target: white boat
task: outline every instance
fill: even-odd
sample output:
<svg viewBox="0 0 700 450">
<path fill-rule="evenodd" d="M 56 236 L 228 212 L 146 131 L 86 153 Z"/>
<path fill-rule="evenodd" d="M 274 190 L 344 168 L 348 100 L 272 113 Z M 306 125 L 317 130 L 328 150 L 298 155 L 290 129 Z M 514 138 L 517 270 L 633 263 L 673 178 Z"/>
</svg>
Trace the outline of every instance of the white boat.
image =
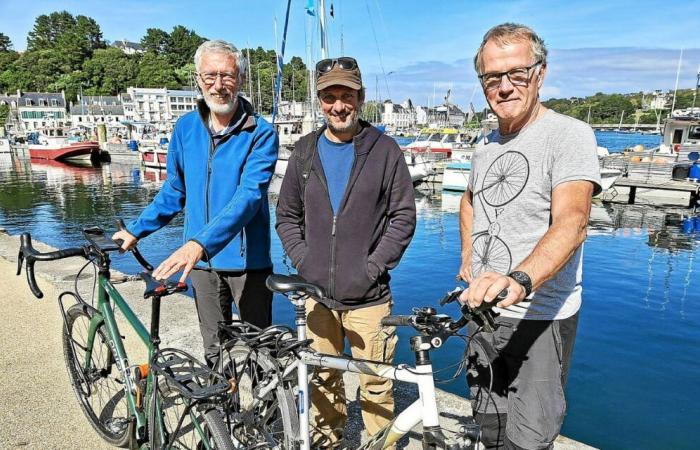
<svg viewBox="0 0 700 450">
<path fill-rule="evenodd" d="M 431 154 L 434 159 L 445 159 L 454 157 L 453 152 L 464 150 L 471 149 L 474 138 L 469 132 L 461 132 L 454 128 L 425 128 L 420 130 L 414 141 L 404 147 L 404 150 L 414 153 L 422 153 Z"/>
<path fill-rule="evenodd" d="M 428 177 L 434 174 L 435 171 L 434 162 L 428 158 L 422 153 L 405 152 L 404 151 L 404 156 L 412 181 L 414 185 L 418 184 Z"/>
<path fill-rule="evenodd" d="M 471 161 L 466 161 L 464 162 L 455 162 L 447 164 L 444 169 L 442 181 L 442 190 L 463 192 L 467 190 L 471 167 Z"/>
<path fill-rule="evenodd" d="M 620 170 L 616 169 L 605 168 L 601 168 L 600 170 L 602 194 L 604 193 L 614 186 L 615 182 L 618 180 L 622 173 Z"/>
</svg>

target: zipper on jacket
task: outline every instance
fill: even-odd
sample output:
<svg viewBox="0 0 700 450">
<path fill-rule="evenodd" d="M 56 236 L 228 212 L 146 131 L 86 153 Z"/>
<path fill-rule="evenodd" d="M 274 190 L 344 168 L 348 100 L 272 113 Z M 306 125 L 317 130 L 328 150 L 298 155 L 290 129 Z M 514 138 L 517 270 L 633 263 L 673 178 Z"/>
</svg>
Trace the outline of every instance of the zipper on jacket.
<svg viewBox="0 0 700 450">
<path fill-rule="evenodd" d="M 245 228 L 242 228 L 240 234 L 241 243 L 240 246 L 240 255 L 242 258 L 245 254 L 246 249 L 245 240 Z"/>
<path fill-rule="evenodd" d="M 334 279 L 335 271 L 335 241 L 336 221 L 337 217 L 334 213 L 333 217 L 331 233 L 331 241 L 330 246 L 331 258 L 329 268 L 329 298 L 334 299 L 335 293 L 335 283 Z M 312 168 L 311 172 L 316 174 L 317 179 L 318 178 L 319 182 L 325 191 L 329 202 L 329 205 L 332 210 L 332 205 L 328 188 L 319 174 Z"/>
<path fill-rule="evenodd" d="M 329 289 L 331 298 L 335 298 L 335 246 L 336 224 L 336 217 L 334 214 L 333 218 L 331 234 L 331 252 L 330 277 Z"/>
<path fill-rule="evenodd" d="M 212 163 L 215 147 L 213 139 L 207 125 L 205 124 L 208 133 L 210 138 L 209 147 L 209 152 L 207 164 L 207 172 L 205 192 L 205 213 L 206 223 L 209 223 L 209 208 L 210 182 L 212 170 Z M 212 264 L 211 259 L 208 260 L 208 265 L 210 269 L 213 267 Z"/>
</svg>

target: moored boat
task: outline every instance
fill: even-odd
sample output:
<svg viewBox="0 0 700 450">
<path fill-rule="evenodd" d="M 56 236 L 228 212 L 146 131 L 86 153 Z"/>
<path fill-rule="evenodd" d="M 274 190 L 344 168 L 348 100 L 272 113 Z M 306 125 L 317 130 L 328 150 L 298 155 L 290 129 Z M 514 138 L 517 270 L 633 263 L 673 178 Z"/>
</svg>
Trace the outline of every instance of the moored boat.
<svg viewBox="0 0 700 450">
<path fill-rule="evenodd" d="M 466 161 L 464 162 L 456 162 L 445 165 L 442 181 L 442 190 L 463 192 L 467 190 L 471 167 L 471 161 Z"/>
<path fill-rule="evenodd" d="M 62 161 L 70 160 L 95 161 L 99 160 L 101 150 L 98 142 L 90 141 L 76 141 L 64 136 L 49 136 L 40 134 L 34 139 L 34 143 L 29 144 L 28 147 L 30 158 L 35 159 Z"/>
<path fill-rule="evenodd" d="M 167 164 L 167 156 L 168 148 L 160 145 L 142 145 L 138 150 L 141 156 L 141 160 L 144 166 L 151 168 L 161 169 L 165 169 Z"/>
</svg>

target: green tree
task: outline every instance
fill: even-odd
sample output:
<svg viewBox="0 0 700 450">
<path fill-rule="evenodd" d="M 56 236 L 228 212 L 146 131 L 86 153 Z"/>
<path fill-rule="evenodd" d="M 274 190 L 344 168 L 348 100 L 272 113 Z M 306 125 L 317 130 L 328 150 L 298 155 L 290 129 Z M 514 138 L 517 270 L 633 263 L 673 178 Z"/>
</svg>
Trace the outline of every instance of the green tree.
<svg viewBox="0 0 700 450">
<path fill-rule="evenodd" d="M 175 70 L 169 63 L 167 59 L 164 55 L 157 55 L 150 53 L 146 53 L 141 59 L 139 66 L 139 71 L 136 80 L 136 84 L 140 87 L 147 87 L 160 88 L 165 87 L 173 89 L 180 87 L 176 77 Z"/>
<path fill-rule="evenodd" d="M 149 28 L 146 31 L 146 35 L 141 40 L 141 44 L 146 52 L 150 52 L 158 55 L 162 55 L 166 53 L 169 46 L 170 36 L 167 32 L 157 28 Z"/>
<path fill-rule="evenodd" d="M 187 29 L 183 26 L 179 25 L 174 27 L 169 36 L 166 48 L 169 61 L 175 67 L 181 67 L 193 61 L 194 55 L 197 49 L 206 39 L 198 35 L 192 30 Z"/>
<path fill-rule="evenodd" d="M 28 33 L 27 44 L 27 52 L 50 49 L 68 50 L 67 46 L 78 44 L 83 51 L 90 53 L 94 50 L 105 46 L 99 25 L 91 18 L 81 15 L 75 16 L 65 11 L 38 16 L 32 30 Z M 71 39 L 66 37 L 72 35 Z"/>
<path fill-rule="evenodd" d="M 5 124 L 9 115 L 10 110 L 9 105 L 1 104 L 0 105 L 0 128 L 4 127 Z"/>
<path fill-rule="evenodd" d="M 136 82 L 139 72 L 139 67 L 136 58 L 125 54 L 120 50 L 116 48 L 108 48 L 106 49 L 100 49 L 95 51 L 92 58 L 84 62 L 82 69 L 82 76 L 89 88 L 86 94 L 93 95 L 114 95 L 125 90 Z"/>
<path fill-rule="evenodd" d="M 51 84 L 62 74 L 70 72 L 69 66 L 67 67 L 63 58 L 58 52 L 47 49 L 38 51 L 26 52 L 23 54 L 4 72 L 0 76 L 0 84 L 7 87 L 8 90 L 13 90 L 20 89 L 26 91 L 46 91 Z"/>
<path fill-rule="evenodd" d="M 7 52 L 12 50 L 12 45 L 11 41 L 9 37 L 2 33 L 0 33 L 0 52 Z"/>
<path fill-rule="evenodd" d="M 180 68 L 175 68 L 175 75 L 178 82 L 182 87 L 188 87 L 186 88 L 196 89 L 197 83 L 195 77 L 195 66 L 193 62 L 187 64 Z"/>
</svg>

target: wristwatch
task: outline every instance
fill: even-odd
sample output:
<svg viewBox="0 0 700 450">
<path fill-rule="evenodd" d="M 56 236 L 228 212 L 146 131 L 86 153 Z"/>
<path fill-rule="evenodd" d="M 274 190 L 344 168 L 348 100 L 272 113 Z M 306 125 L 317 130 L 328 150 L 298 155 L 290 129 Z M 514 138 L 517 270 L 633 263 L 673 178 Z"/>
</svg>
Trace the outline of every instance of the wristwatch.
<svg viewBox="0 0 700 450">
<path fill-rule="evenodd" d="M 531 279 L 527 273 L 520 271 L 513 271 L 507 275 L 514 280 L 519 284 L 525 289 L 525 297 L 529 296 L 532 291 L 532 283 Z"/>
</svg>

